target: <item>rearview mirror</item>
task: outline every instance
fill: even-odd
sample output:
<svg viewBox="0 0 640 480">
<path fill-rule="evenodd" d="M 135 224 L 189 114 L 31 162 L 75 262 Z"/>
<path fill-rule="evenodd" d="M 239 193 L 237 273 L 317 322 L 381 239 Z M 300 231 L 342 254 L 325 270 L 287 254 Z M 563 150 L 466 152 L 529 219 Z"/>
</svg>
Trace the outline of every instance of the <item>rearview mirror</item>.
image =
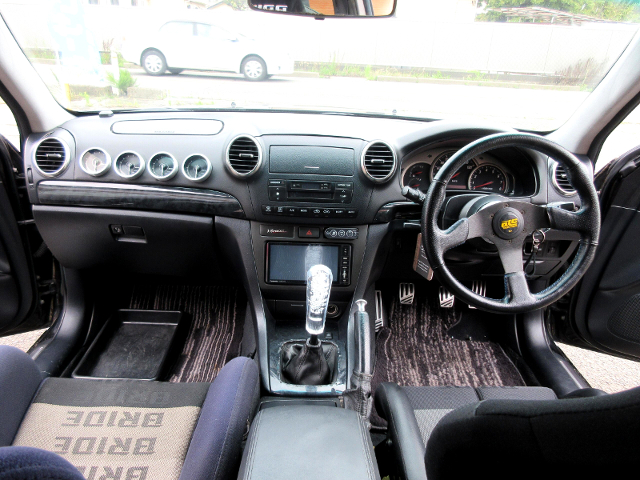
<svg viewBox="0 0 640 480">
<path fill-rule="evenodd" d="M 372 17 L 391 16 L 395 12 L 396 0 L 247 0 L 251 9 L 256 10 L 283 14 L 306 15 L 321 17 L 363 17 L 367 16 Z"/>
</svg>

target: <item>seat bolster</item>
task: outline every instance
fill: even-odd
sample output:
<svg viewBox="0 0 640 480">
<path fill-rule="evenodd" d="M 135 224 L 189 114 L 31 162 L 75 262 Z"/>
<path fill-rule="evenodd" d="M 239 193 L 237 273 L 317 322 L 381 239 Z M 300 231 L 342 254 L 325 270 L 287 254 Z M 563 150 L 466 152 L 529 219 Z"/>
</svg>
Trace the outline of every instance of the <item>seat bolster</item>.
<svg viewBox="0 0 640 480">
<path fill-rule="evenodd" d="M 31 357 L 17 348 L 9 346 L 0 346 L 0 426 L 0 447 L 11 445 L 26 412 L 42 380 L 42 375 Z"/>
<path fill-rule="evenodd" d="M 396 458 L 401 459 L 401 466 L 404 476 L 408 480 L 426 480 L 426 472 L 424 460 L 425 449 L 419 428 L 408 397 L 401 387 L 394 383 L 383 383 L 376 389 L 375 396 L 376 408 L 380 415 L 388 421 L 389 427 L 389 435 Z"/>
<path fill-rule="evenodd" d="M 246 357 L 238 357 L 227 363 L 220 372 L 210 387 L 205 400 L 184 461 L 180 479 L 206 478 L 212 480 L 236 478 L 241 456 L 241 445 L 244 435 L 248 430 L 248 425 L 255 413 L 259 400 L 259 374 L 257 365 L 253 360 Z"/>
<path fill-rule="evenodd" d="M 84 480 L 84 478 L 77 468 L 60 456 L 56 454 L 45 450 L 29 447 L 0 447 L 0 477 L 4 480 L 27 480 L 36 479 L 59 480 Z"/>
</svg>

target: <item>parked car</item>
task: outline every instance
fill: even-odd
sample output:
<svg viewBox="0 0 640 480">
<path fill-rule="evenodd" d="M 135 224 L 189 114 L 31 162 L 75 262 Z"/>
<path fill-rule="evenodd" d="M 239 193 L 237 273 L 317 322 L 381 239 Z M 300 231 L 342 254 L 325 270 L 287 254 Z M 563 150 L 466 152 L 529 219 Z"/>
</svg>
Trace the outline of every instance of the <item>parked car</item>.
<svg viewBox="0 0 640 480">
<path fill-rule="evenodd" d="M 212 23 L 186 20 L 167 21 L 155 32 L 126 41 L 123 45 L 122 54 L 126 60 L 142 66 L 149 75 L 162 75 L 168 72 L 176 75 L 186 69 L 193 70 L 234 72 L 243 74 L 246 79 L 252 81 L 261 81 L 277 74 L 293 74 L 294 67 L 293 60 L 289 54 L 281 51 L 273 44 L 249 38 L 239 33 L 233 33 L 218 25 Z"/>
</svg>

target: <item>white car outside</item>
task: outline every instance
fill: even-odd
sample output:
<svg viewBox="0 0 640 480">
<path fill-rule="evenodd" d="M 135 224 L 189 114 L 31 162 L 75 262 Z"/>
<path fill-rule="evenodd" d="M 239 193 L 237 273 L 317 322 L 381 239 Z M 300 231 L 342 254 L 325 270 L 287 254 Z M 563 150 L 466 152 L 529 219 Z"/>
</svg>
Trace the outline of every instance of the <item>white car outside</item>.
<svg viewBox="0 0 640 480">
<path fill-rule="evenodd" d="M 210 22 L 183 20 L 167 21 L 156 31 L 149 35 L 124 43 L 122 53 L 125 60 L 142 66 L 149 75 L 161 75 L 167 72 L 176 74 L 186 69 L 193 70 L 222 71 L 241 73 L 249 80 L 256 81 L 263 80 L 275 74 L 293 74 L 294 62 L 286 52 L 279 52 L 275 46 L 266 42 L 260 42 L 240 34 L 234 33 Z"/>
</svg>

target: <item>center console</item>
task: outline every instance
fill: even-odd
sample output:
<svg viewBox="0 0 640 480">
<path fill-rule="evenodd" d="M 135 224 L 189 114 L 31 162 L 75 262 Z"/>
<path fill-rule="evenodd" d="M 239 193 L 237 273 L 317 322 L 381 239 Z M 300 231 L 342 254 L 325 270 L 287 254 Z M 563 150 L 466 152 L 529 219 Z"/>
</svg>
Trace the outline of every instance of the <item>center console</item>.
<svg viewBox="0 0 640 480">
<path fill-rule="evenodd" d="M 354 411 L 335 407 L 315 405 L 285 405 L 262 409 L 253 421 L 243 456 L 238 480 L 260 480 L 264 479 L 295 480 L 302 478 L 309 480 L 323 480 L 327 478 L 339 480 L 379 480 L 380 477 L 369 432 L 360 416 Z"/>
</svg>

